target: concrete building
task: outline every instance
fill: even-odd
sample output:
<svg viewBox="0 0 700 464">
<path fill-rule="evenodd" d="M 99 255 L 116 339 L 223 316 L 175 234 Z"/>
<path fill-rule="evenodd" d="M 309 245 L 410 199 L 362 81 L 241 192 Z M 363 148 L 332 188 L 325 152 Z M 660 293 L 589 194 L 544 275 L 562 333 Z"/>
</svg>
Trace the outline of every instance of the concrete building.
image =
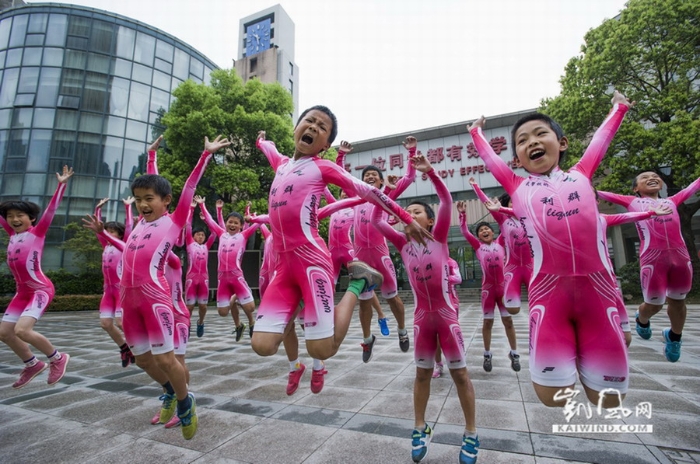
<svg viewBox="0 0 700 464">
<path fill-rule="evenodd" d="M 107 197 L 113 199 L 102 211 L 108 220 L 124 220 L 121 199 L 130 194 L 129 185 L 137 172 L 145 172 L 145 151 L 147 146 L 163 129 L 159 124 L 159 116 L 169 108 L 172 90 L 185 80 L 208 83 L 215 64 L 196 50 L 171 35 L 138 21 L 102 10 L 71 5 L 34 3 L 3 10 L 0 16 L 0 199 L 25 199 L 45 207 L 56 187 L 55 173 L 65 164 L 76 170 L 47 237 L 43 263 L 45 269 L 72 268 L 71 255 L 57 247 L 67 238 L 62 226 L 68 223 L 80 222 L 80 218 L 94 210 L 96 199 Z"/>
<path fill-rule="evenodd" d="M 295 26 L 291 19 L 280 5 L 276 5 L 241 19 L 239 23 L 238 58 L 235 62 L 235 69 L 244 81 L 255 78 L 264 83 L 278 82 L 291 93 L 294 105 L 293 121 L 296 121 L 298 113 L 299 77 L 299 67 L 294 63 L 295 45 Z"/>
</svg>

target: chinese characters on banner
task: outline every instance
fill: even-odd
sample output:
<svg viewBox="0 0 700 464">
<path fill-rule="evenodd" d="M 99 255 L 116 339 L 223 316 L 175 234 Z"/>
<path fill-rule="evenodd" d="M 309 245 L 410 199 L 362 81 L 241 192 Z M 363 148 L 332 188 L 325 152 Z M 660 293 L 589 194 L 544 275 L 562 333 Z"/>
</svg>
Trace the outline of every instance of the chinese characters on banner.
<svg viewBox="0 0 700 464">
<path fill-rule="evenodd" d="M 458 145 L 453 145 L 447 148 L 441 147 L 428 149 L 425 155 L 430 162 L 435 165 L 447 159 L 452 163 L 457 162 L 461 164 L 465 161 L 468 162 L 473 159 L 480 160 L 475 145 L 471 142 L 465 147 Z M 372 165 L 376 167 L 381 171 L 387 171 L 387 165 L 390 172 L 396 168 L 403 169 L 407 162 L 407 155 L 403 153 L 389 154 L 387 159 L 381 156 L 372 159 Z M 479 173 L 490 172 L 482 163 L 437 170 L 438 174 L 443 178 L 458 176 L 468 176 Z M 500 154 L 508 149 L 506 137 L 501 136 L 490 138 L 489 143 L 496 154 Z M 353 167 L 351 163 L 345 163 L 345 169 L 349 172 L 362 170 L 368 165 L 358 165 Z M 514 170 L 521 167 L 516 158 L 506 162 Z M 423 174 L 422 179 L 427 181 L 427 175 Z"/>
</svg>

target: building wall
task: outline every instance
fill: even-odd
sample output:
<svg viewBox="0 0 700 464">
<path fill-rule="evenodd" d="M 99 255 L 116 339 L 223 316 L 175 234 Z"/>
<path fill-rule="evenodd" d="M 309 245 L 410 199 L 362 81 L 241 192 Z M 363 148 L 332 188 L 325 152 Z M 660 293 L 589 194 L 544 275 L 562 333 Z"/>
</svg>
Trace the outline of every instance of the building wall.
<svg viewBox="0 0 700 464">
<path fill-rule="evenodd" d="M 62 227 L 92 212 L 97 199 L 108 197 L 113 200 L 102 210 L 106 219 L 124 221 L 121 199 L 130 194 L 129 185 L 137 173 L 145 172 L 145 148 L 163 129 L 158 123 L 159 116 L 170 107 L 172 90 L 186 79 L 208 83 L 215 64 L 200 53 L 172 36 L 135 20 L 91 8 L 53 4 L 31 4 L 2 11 L 0 17 L 0 200 L 21 199 L 32 201 L 44 209 L 56 187 L 55 173 L 65 165 L 73 166 L 75 172 L 47 237 L 43 263 L 46 270 L 72 267 L 72 259 L 57 246 L 67 238 Z"/>
</svg>

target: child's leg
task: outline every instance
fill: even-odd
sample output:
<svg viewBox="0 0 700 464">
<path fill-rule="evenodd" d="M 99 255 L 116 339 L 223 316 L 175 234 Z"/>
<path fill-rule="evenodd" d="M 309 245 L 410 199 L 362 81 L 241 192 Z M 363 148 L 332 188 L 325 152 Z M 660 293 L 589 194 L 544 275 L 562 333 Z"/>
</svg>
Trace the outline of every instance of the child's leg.
<svg viewBox="0 0 700 464">
<path fill-rule="evenodd" d="M 183 366 L 176 358 L 173 351 L 161 354 L 154 354 L 153 357 L 155 364 L 165 375 L 167 379 L 171 384 L 179 401 L 185 400 L 188 394 L 186 370 Z"/>
<path fill-rule="evenodd" d="M 22 361 L 26 361 L 32 358 L 33 354 L 29 345 L 21 339 L 15 334 L 15 327 L 16 323 L 12 322 L 2 321 L 0 324 L 0 341 L 9 346 L 12 350 Z"/>
<path fill-rule="evenodd" d="M 684 300 L 671 299 L 670 297 L 666 300 L 668 301 L 667 312 L 670 322 L 672 332 L 679 335 L 682 333 L 684 327 L 687 314 L 687 308 Z"/>
<path fill-rule="evenodd" d="M 361 325 L 364 340 L 372 337 L 371 326 L 372 316 L 373 318 L 372 299 L 366 300 L 359 300 L 359 318 Z M 376 295 L 372 291 L 374 299 Z"/>
<path fill-rule="evenodd" d="M 511 350 L 516 352 L 517 348 L 516 333 L 514 326 L 513 321 L 511 316 L 502 316 L 501 319 L 503 323 L 509 344 Z"/>
<path fill-rule="evenodd" d="M 45 354 L 47 356 L 51 356 L 56 351 L 54 347 L 48 339 L 40 333 L 36 332 L 33 328 L 37 321 L 35 318 L 28 316 L 21 316 L 14 327 L 15 334 L 18 338 Z"/>
<path fill-rule="evenodd" d="M 243 303 L 242 308 L 247 317 L 249 322 L 249 326 L 253 326 L 255 321 L 254 320 L 255 303 L 254 302 L 250 302 L 245 304 L 244 305 Z"/>
<path fill-rule="evenodd" d="M 414 428 L 417 430 L 423 430 L 425 427 L 425 414 L 430 395 L 430 391 L 432 376 L 432 368 L 428 369 L 424 368 L 416 367 L 416 377 L 414 381 L 414 390 L 413 394 L 414 408 Z"/>
<path fill-rule="evenodd" d="M 355 306 L 358 300 L 358 295 L 351 291 L 347 291 L 339 303 L 335 306 L 334 317 L 334 325 L 333 336 L 323 339 L 309 339 L 309 332 L 307 329 L 306 342 L 307 350 L 310 356 L 316 359 L 324 360 L 329 358 L 335 354 L 346 335 L 350 324 Z M 307 297 L 303 299 L 307 302 Z M 331 302 L 333 300 L 331 294 Z"/>
<path fill-rule="evenodd" d="M 403 303 L 398 295 L 392 298 L 388 298 L 387 302 L 396 321 L 399 331 L 404 330 L 405 328 L 405 308 Z"/>
<path fill-rule="evenodd" d="M 476 433 L 475 392 L 473 386 L 468 374 L 466 367 L 456 369 L 450 369 L 450 373 L 457 389 L 458 396 L 465 420 L 467 432 Z"/>
<path fill-rule="evenodd" d="M 175 355 L 176 360 L 180 363 L 183 368 L 185 372 L 185 377 L 187 385 L 189 385 L 190 381 L 190 374 L 188 369 L 186 365 L 185 356 L 187 356 L 183 354 L 181 355 Z"/>
<path fill-rule="evenodd" d="M 123 334 L 119 329 L 114 323 L 114 319 L 107 317 L 100 317 L 100 325 L 103 330 L 105 330 L 115 343 L 120 347 L 125 344 L 125 340 Z"/>
<path fill-rule="evenodd" d="M 378 319 L 385 319 L 386 317 L 382 309 L 378 298 L 376 294 L 377 293 L 375 293 L 371 301 L 372 306 L 377 314 Z"/>
<path fill-rule="evenodd" d="M 484 349 L 486 352 L 490 352 L 491 344 L 492 327 L 494 322 L 493 318 L 488 319 L 484 317 L 482 328 L 482 336 L 484 344 Z"/>
<path fill-rule="evenodd" d="M 299 343 L 295 328 L 294 327 L 294 320 L 290 320 L 286 329 L 283 341 L 284 348 L 288 359 L 290 363 L 299 360 Z"/>
<path fill-rule="evenodd" d="M 207 304 L 205 303 L 199 303 L 198 308 L 198 319 L 197 323 L 201 325 L 205 322 L 204 321 L 207 311 Z"/>
<path fill-rule="evenodd" d="M 166 374 L 157 364 L 152 353 L 149 351 L 135 356 L 137 366 L 146 372 L 147 375 L 160 385 L 166 384 L 169 380 Z"/>
</svg>

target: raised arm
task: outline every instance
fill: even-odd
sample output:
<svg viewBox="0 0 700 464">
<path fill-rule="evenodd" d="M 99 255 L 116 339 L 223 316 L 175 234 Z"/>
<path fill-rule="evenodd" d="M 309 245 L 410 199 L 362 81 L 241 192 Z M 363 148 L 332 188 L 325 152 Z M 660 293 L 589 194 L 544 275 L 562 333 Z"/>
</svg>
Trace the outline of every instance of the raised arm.
<svg viewBox="0 0 700 464">
<path fill-rule="evenodd" d="M 64 166 L 61 174 L 56 173 L 58 184 L 55 192 L 44 213 L 33 230 L 33 233 L 38 236 L 45 236 L 53 219 L 67 186 L 67 182 L 74 173 L 73 169 L 66 166 Z"/>
<path fill-rule="evenodd" d="M 125 229 L 123 238 L 125 242 L 133 230 L 133 224 L 132 205 L 136 199 L 132 196 L 128 196 L 123 202 L 125 207 Z"/>
<path fill-rule="evenodd" d="M 435 171 L 431 164 L 424 155 L 418 155 L 409 159 L 409 163 L 417 170 L 427 174 L 434 186 L 440 203 L 432 232 L 435 240 L 441 243 L 447 243 L 447 240 L 451 223 L 452 199 L 450 192 L 445 184 Z"/>
<path fill-rule="evenodd" d="M 349 142 L 343 140 L 340 144 L 335 162 L 341 169 L 345 170 L 345 162 L 346 154 L 352 151 L 353 147 Z"/>
<path fill-rule="evenodd" d="M 516 175 L 510 167 L 496 154 L 491 146 L 483 135 L 483 128 L 485 124 L 485 120 L 483 116 L 472 123 L 468 128 L 479 155 L 488 169 L 511 196 L 524 179 Z"/>
<path fill-rule="evenodd" d="M 448 279 L 448 284 L 453 285 L 458 285 L 462 282 L 462 278 L 459 267 L 456 261 L 450 258 L 448 261 L 449 272 Z"/>
<path fill-rule="evenodd" d="M 470 185 L 476 194 L 479 200 L 486 205 L 491 202 L 491 201 L 481 189 L 472 176 L 469 180 Z M 489 210 L 496 221 L 500 226 L 506 219 L 505 215 L 499 209 L 495 211 Z"/>
<path fill-rule="evenodd" d="M 458 201 L 456 206 L 459 214 L 460 229 L 463 235 L 474 249 L 474 250 L 478 250 L 481 246 L 481 242 L 472 234 L 467 225 L 466 206 L 466 202 L 462 201 Z"/>
<path fill-rule="evenodd" d="M 98 202 L 95 208 L 94 215 L 101 224 L 103 220 L 101 213 L 101 209 L 109 200 L 109 198 L 104 198 Z M 102 237 L 99 232 L 96 231 L 96 236 L 98 240 L 103 248 L 107 246 L 108 244 L 107 240 Z"/>
<path fill-rule="evenodd" d="M 594 134 L 592 139 L 578 163 L 572 169 L 578 170 L 591 179 L 603 158 L 613 138 L 620 126 L 626 113 L 632 104 L 619 92 L 615 91 L 612 101 L 613 107 L 611 111 L 601 125 Z"/>
<path fill-rule="evenodd" d="M 608 202 L 620 205 L 626 208 L 628 208 L 631 203 L 636 197 L 634 196 L 624 195 L 603 191 L 598 190 L 597 193 L 600 199 Z"/>
<path fill-rule="evenodd" d="M 253 235 L 260 226 L 262 224 L 258 223 L 253 223 L 251 226 L 241 231 L 241 235 L 242 233 L 244 238 L 247 241 L 251 235 Z"/>
<path fill-rule="evenodd" d="M 671 214 L 672 212 L 670 207 L 661 205 L 654 208 L 650 208 L 650 210 L 645 212 L 631 212 L 611 215 L 601 214 L 606 222 L 607 226 L 612 226 L 644 220 L 656 216 L 662 216 Z"/>
<path fill-rule="evenodd" d="M 415 223 L 410 215 L 397 204 L 377 189 L 355 178 L 342 169 L 335 165 L 324 160 L 318 160 L 317 165 L 326 183 L 332 183 L 339 186 L 349 195 L 357 195 L 373 203 L 391 214 L 398 216 L 400 220 L 406 224 L 405 233 L 409 235 L 419 243 L 424 244 L 426 238 L 432 239 L 432 235 L 427 231 Z"/>
<path fill-rule="evenodd" d="M 268 160 L 275 173 L 282 162 L 290 160 L 289 158 L 283 155 L 278 152 L 274 143 L 265 139 L 265 131 L 260 131 L 256 140 L 257 147 L 261 150 Z"/>
<path fill-rule="evenodd" d="M 206 224 L 212 232 L 212 235 L 216 235 L 218 237 L 222 236 L 225 232 L 225 229 L 215 222 L 208 211 L 204 204 L 200 204 L 200 209 L 204 218 Z"/>
<path fill-rule="evenodd" d="M 383 210 L 379 208 L 374 208 L 370 220 L 380 233 L 382 233 L 400 252 L 408 241 L 405 234 L 399 232 L 388 224 L 383 218 Z"/>
<path fill-rule="evenodd" d="M 676 205 L 679 205 L 683 203 L 699 190 L 700 190 L 700 178 L 698 178 L 688 186 L 676 194 L 668 198 Z"/>
<path fill-rule="evenodd" d="M 328 187 L 326 186 L 324 190 L 323 195 L 326 201 L 327 205 L 333 204 L 337 201 Z"/>
<path fill-rule="evenodd" d="M 0 226 L 2 226 L 5 231 L 9 236 L 12 236 L 16 233 L 14 231 L 9 225 L 4 217 L 0 216 Z"/>
<path fill-rule="evenodd" d="M 269 224 L 269 214 L 262 214 L 260 215 L 255 215 L 247 216 L 245 220 L 253 224 Z"/>
<path fill-rule="evenodd" d="M 161 134 L 148 148 L 147 170 L 147 174 L 159 174 L 157 164 L 157 151 L 160 144 L 163 138 Z"/>
<path fill-rule="evenodd" d="M 223 215 L 223 208 L 224 204 L 223 200 L 219 199 L 218 199 L 215 204 L 216 208 L 217 222 L 220 227 L 226 229 L 225 222 Z"/>
<path fill-rule="evenodd" d="M 318 210 L 318 220 L 321 220 L 341 210 L 346 208 L 350 208 L 363 203 L 367 203 L 365 199 L 358 197 L 354 197 L 350 198 L 346 198 L 327 205 L 323 207 Z"/>
<path fill-rule="evenodd" d="M 416 154 L 417 144 L 417 139 L 412 136 L 408 136 L 403 142 L 404 147 L 408 150 L 408 164 L 406 174 L 398 180 L 395 188 L 386 194 L 392 199 L 396 199 L 414 182 L 416 175 L 416 169 L 414 165 L 411 161 Z"/>
<path fill-rule="evenodd" d="M 263 238 L 266 242 L 271 235 L 271 233 L 268 228 L 265 224 L 261 224 L 260 226 L 260 230 Z"/>
<path fill-rule="evenodd" d="M 231 142 L 219 135 L 215 140 L 210 142 L 207 136 L 205 139 L 205 148 L 201 155 L 199 160 L 183 187 L 177 206 L 171 216 L 173 223 L 180 227 L 184 227 L 189 211 L 190 205 L 193 199 L 197 185 L 201 178 L 208 163 L 211 159 L 213 154 L 222 148 L 229 146 Z"/>
</svg>

